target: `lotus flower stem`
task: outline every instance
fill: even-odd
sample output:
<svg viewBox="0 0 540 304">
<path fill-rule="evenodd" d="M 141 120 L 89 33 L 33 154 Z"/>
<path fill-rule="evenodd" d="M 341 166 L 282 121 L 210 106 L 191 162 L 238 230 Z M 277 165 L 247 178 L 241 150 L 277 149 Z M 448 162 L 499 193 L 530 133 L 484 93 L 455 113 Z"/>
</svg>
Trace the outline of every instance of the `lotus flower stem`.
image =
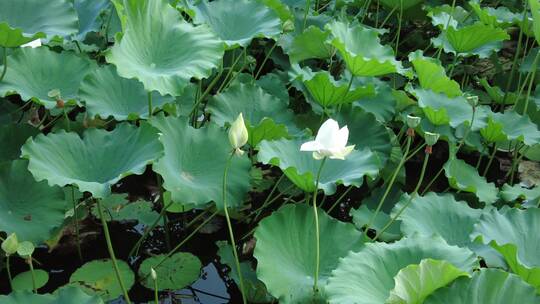
<svg viewBox="0 0 540 304">
<path fill-rule="evenodd" d="M 367 225 L 365 229 L 364 238 L 366 238 L 368 231 L 370 227 L 373 223 L 381 209 L 381 208 L 389 193 L 396 179 L 399 172 L 405 163 L 407 156 L 408 156 L 412 140 L 412 136 L 407 136 L 405 151 L 403 156 L 400 162 L 396 168 L 393 174 L 383 195 L 380 200 L 374 213 Z"/>
<path fill-rule="evenodd" d="M 124 297 L 125 301 L 129 304 L 131 304 L 131 302 L 120 273 L 120 271 L 117 262 L 112 244 L 108 227 L 107 222 L 104 216 L 103 212 L 103 208 L 101 204 L 101 199 L 95 199 L 97 204 L 99 214 L 103 228 L 106 242 L 108 251 L 111 259 L 116 276 L 118 282 L 122 290 Z"/>
<path fill-rule="evenodd" d="M 140 246 L 149 234 L 159 223 L 161 219 L 164 215 L 166 211 L 173 203 L 172 200 L 168 205 L 163 207 L 158 217 L 149 228 L 145 229 L 144 233 L 143 234 L 139 239 L 137 242 L 130 251 L 128 256 L 133 256 L 138 253 Z"/>
<path fill-rule="evenodd" d="M 247 304 L 246 296 L 245 291 L 242 272 L 241 271 L 239 259 L 236 247 L 236 243 L 230 218 L 228 211 L 228 207 L 226 201 L 226 195 L 227 177 L 229 168 L 231 164 L 232 159 L 235 155 L 233 151 L 229 157 L 225 166 L 223 178 L 223 185 L 222 189 L 223 201 L 223 205 L 224 211 L 229 233 L 231 243 L 235 260 L 236 268 L 238 274 L 240 289 L 242 296 L 243 303 Z"/>
<path fill-rule="evenodd" d="M 307 19 L 311 5 L 311 0 L 307 0 L 306 3 L 304 15 L 303 20 L 303 24 L 302 31 L 304 31 L 306 27 L 307 21 Z"/>
<path fill-rule="evenodd" d="M 7 49 L 5 46 L 3 49 L 3 67 L 2 74 L 0 76 L 0 83 L 3 80 L 5 75 L 6 75 L 7 69 Z"/>
<path fill-rule="evenodd" d="M 404 211 L 410 204 L 412 201 L 417 195 L 420 187 L 423 181 L 425 174 L 425 173 L 429 159 L 430 153 L 426 153 L 425 156 L 422 167 L 419 179 L 416 186 L 414 190 L 411 194 L 405 205 L 400 209 L 394 217 L 392 217 L 390 221 L 378 232 L 373 240 L 374 241 L 376 241 L 396 220 Z"/>
<path fill-rule="evenodd" d="M 6 269 L 10 285 L 10 286 L 13 292 L 12 273 L 11 275 L 10 262 L 10 255 L 8 254 L 6 254 Z"/>
<path fill-rule="evenodd" d="M 37 294 L 36 279 L 33 264 L 32 256 L 30 255 L 27 260 L 30 269 L 32 280 L 33 292 Z"/>
<path fill-rule="evenodd" d="M 493 160 L 496 154 L 497 150 L 497 144 L 496 141 L 493 145 L 493 150 L 490 156 L 487 164 L 486 167 L 483 172 L 482 176 L 486 176 L 486 175 L 490 168 Z"/>
<path fill-rule="evenodd" d="M 327 213 L 331 213 L 333 210 L 346 196 L 353 188 L 352 186 L 351 186 L 347 188 L 342 194 L 334 203 L 328 210 Z"/>
<path fill-rule="evenodd" d="M 397 57 L 399 46 L 402 26 L 403 12 L 403 0 L 400 0 L 400 9 L 399 16 L 398 27 L 396 35 L 396 39 L 395 54 Z M 395 82 L 395 79 L 394 80 Z"/>
<path fill-rule="evenodd" d="M 539 51 L 536 55 L 531 68 L 532 68 L 532 73 L 530 78 L 530 82 L 528 88 L 524 106 L 523 113 L 525 115 L 527 115 L 528 106 L 530 98 L 532 88 L 534 84 L 536 72 L 537 70 L 538 61 L 540 57 L 540 53 Z"/>
<path fill-rule="evenodd" d="M 80 243 L 80 233 L 78 221 L 78 215 L 77 206 L 75 198 L 75 192 L 73 184 L 69 187 L 71 188 L 71 192 L 73 208 L 74 212 L 73 215 L 73 223 L 75 227 L 76 239 L 78 257 L 81 262 L 83 261 L 82 253 Z"/>
<path fill-rule="evenodd" d="M 316 199 L 317 201 L 317 194 L 320 178 L 321 173 L 324 165 L 328 157 L 324 157 L 321 162 L 319 169 L 317 173 L 315 188 L 313 195 L 313 209 L 315 222 L 316 242 L 316 261 L 315 265 L 314 282 L 313 289 L 315 296 L 319 292 L 318 285 L 319 270 L 320 260 L 320 236 L 317 205 Z"/>
<path fill-rule="evenodd" d="M 268 51 L 259 68 L 255 74 L 254 75 L 254 80 L 256 80 L 262 71 L 262 70 L 264 67 L 270 56 L 276 47 L 277 45 L 277 43 L 274 43 L 274 44 L 270 50 Z"/>
</svg>

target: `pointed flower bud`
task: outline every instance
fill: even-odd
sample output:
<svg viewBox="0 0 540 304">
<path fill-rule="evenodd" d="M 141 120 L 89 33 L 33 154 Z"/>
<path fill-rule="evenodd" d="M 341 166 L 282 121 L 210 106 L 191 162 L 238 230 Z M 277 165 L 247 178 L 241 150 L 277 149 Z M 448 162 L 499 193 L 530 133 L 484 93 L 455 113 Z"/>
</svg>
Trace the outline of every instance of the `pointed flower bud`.
<svg viewBox="0 0 540 304">
<path fill-rule="evenodd" d="M 18 241 L 17 237 L 15 233 L 12 233 L 2 242 L 1 246 L 2 250 L 7 254 L 5 255 L 11 255 L 17 252 L 18 245 Z"/>
<path fill-rule="evenodd" d="M 245 125 L 242 113 L 240 113 L 236 120 L 232 124 L 229 130 L 228 136 L 230 143 L 234 150 L 236 155 L 241 155 L 244 153 L 240 148 L 247 143 L 248 139 L 248 131 Z"/>
<path fill-rule="evenodd" d="M 157 274 L 153 267 L 150 268 L 150 273 L 151 277 L 154 281 L 157 280 Z"/>
</svg>

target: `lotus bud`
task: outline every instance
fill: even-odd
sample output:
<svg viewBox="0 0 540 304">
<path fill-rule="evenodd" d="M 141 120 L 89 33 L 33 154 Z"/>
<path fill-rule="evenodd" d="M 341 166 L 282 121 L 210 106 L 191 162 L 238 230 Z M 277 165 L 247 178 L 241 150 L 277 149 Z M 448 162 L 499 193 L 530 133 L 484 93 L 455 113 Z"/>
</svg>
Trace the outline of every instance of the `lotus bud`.
<svg viewBox="0 0 540 304">
<path fill-rule="evenodd" d="M 2 243 L 1 246 L 2 250 L 7 254 L 5 255 L 11 255 L 17 252 L 18 245 L 19 245 L 17 237 L 15 233 L 11 233 Z"/>
<path fill-rule="evenodd" d="M 230 143 L 234 150 L 235 154 L 240 156 L 244 153 L 240 148 L 247 143 L 248 139 L 248 131 L 245 125 L 242 113 L 240 113 L 236 120 L 232 124 L 229 131 L 228 135 Z"/>
<path fill-rule="evenodd" d="M 467 96 L 466 98 L 469 104 L 474 108 L 476 108 L 479 102 L 479 97 L 477 96 Z"/>
<path fill-rule="evenodd" d="M 283 31 L 286 32 L 290 32 L 294 31 L 295 25 L 294 27 L 294 22 L 290 21 L 292 20 L 288 20 L 283 23 Z"/>
<path fill-rule="evenodd" d="M 157 280 L 157 274 L 153 267 L 150 268 L 150 273 L 151 277 L 154 281 Z"/>
<path fill-rule="evenodd" d="M 407 125 L 408 127 L 413 129 L 417 127 L 420 123 L 421 122 L 421 118 L 419 117 L 413 116 L 409 114 L 408 116 L 407 114 L 407 121 L 406 119 Z"/>
<path fill-rule="evenodd" d="M 61 96 L 61 94 L 60 90 L 56 89 L 55 89 L 48 91 L 48 97 L 55 99 L 57 108 L 63 108 L 64 106 L 64 102 Z"/>
<path fill-rule="evenodd" d="M 28 241 L 25 241 L 18 244 L 17 251 L 18 255 L 22 257 L 23 258 L 29 258 L 33 253 L 35 248 L 33 244 L 32 243 Z"/>
</svg>

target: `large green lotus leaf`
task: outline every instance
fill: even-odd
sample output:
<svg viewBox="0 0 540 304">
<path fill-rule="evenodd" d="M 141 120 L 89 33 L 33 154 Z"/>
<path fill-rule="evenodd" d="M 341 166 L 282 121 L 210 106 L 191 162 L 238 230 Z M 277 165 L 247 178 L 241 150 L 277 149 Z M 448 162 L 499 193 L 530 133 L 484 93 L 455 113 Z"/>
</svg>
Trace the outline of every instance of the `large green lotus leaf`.
<svg viewBox="0 0 540 304">
<path fill-rule="evenodd" d="M 116 276 L 111 259 L 105 259 L 103 260 L 94 260 L 86 263 L 72 273 L 69 280 L 69 284 L 72 285 L 77 286 L 84 290 L 87 294 L 100 296 L 105 301 L 112 300 L 122 295 L 122 290 Z M 117 262 L 119 269 L 120 276 L 125 287 L 128 291 L 134 285 L 135 279 L 135 275 L 127 263 L 119 259 Z"/>
<path fill-rule="evenodd" d="M 463 94 L 458 83 L 447 76 L 445 70 L 439 61 L 433 58 L 428 57 L 424 57 L 421 51 L 417 51 L 409 54 L 409 60 L 412 63 L 420 84 L 421 88 L 432 91 L 436 93 L 445 93 L 449 98 L 461 96 Z"/>
<path fill-rule="evenodd" d="M 13 54 L 8 57 L 8 62 L 7 72 L 4 79 L 0 84 L 0 96 L 5 96 L 13 94 L 19 94 L 23 100 L 33 100 L 49 109 L 56 107 L 56 99 L 49 97 L 48 93 L 52 90 L 59 90 L 61 94 L 61 98 L 66 102 L 77 102 L 78 98 L 78 90 L 82 80 L 94 64 L 88 59 L 77 55 L 71 52 L 56 53 L 44 47 L 38 48 L 23 48 L 16 50 Z"/>
<path fill-rule="evenodd" d="M 240 263 L 240 270 L 242 273 L 243 280 L 246 296 L 250 303 L 268 303 L 275 299 L 269 294 L 265 285 L 257 276 L 255 269 L 252 266 L 250 261 L 245 261 Z M 217 253 L 220 259 L 220 263 L 226 265 L 230 268 L 228 275 L 239 287 L 239 277 L 232 248 L 232 247 L 227 241 L 217 241 L 216 244 L 218 248 L 218 252 Z"/>
<path fill-rule="evenodd" d="M 514 111 L 506 111 L 503 113 L 491 113 L 488 117 L 488 122 L 486 127 L 480 130 L 481 135 L 489 142 L 494 142 L 510 140 L 518 140 L 529 146 L 531 146 L 540 142 L 540 132 L 537 125 L 532 122 L 528 116 L 519 114 Z"/>
<path fill-rule="evenodd" d="M 470 18 L 471 13 L 460 6 L 452 6 L 448 4 L 445 4 L 432 7 L 428 6 L 424 7 L 428 10 L 428 15 L 431 19 L 431 23 L 435 26 L 439 27 L 442 30 L 448 27 L 457 27 L 461 24 L 468 24 L 467 21 L 471 21 L 475 19 Z"/>
<path fill-rule="evenodd" d="M 224 50 L 223 43 L 205 26 L 194 26 L 182 19 L 180 14 L 165 0 L 122 0 L 115 0 L 114 2 L 121 20 L 123 29 L 123 35 L 106 55 L 107 61 L 116 65 L 120 76 L 127 78 L 138 78 L 147 90 L 156 90 L 163 95 L 169 94 L 175 96 L 179 96 L 192 77 L 199 78 L 205 78 L 209 76 L 212 69 L 216 67 L 222 58 Z"/>
<path fill-rule="evenodd" d="M 43 287 L 49 280 L 49 275 L 47 271 L 40 269 L 34 269 L 34 273 L 32 275 L 32 271 L 28 271 L 20 273 L 13 277 L 12 284 L 12 289 L 15 291 L 19 291 L 26 290 L 31 291 L 33 288 L 33 276 L 35 279 L 35 283 L 36 289 Z"/>
<path fill-rule="evenodd" d="M 89 32 L 95 32 L 99 31 L 101 26 L 104 21 L 100 16 L 104 11 L 112 8 L 112 4 L 110 0 L 75 0 L 73 3 L 75 10 L 77 11 L 79 23 L 79 29 L 76 38 L 80 40 L 84 40 L 86 36 Z"/>
<path fill-rule="evenodd" d="M 161 131 L 160 140 L 164 146 L 164 156 L 153 165 L 153 169 L 162 176 L 164 181 L 163 185 L 166 190 L 171 192 L 173 201 L 185 204 L 204 205 L 212 201 L 220 208 L 223 208 L 222 186 L 224 170 L 228 159 L 232 151 L 226 132 L 215 125 L 211 124 L 203 128 L 197 129 L 190 127 L 186 118 L 176 118 L 160 115 L 152 119 L 151 123 Z M 227 203 L 229 207 L 238 207 L 242 205 L 245 197 L 250 188 L 250 173 L 251 163 L 246 155 L 233 157 L 231 163 L 227 179 Z"/>
<path fill-rule="evenodd" d="M 271 129 L 281 126 L 281 130 L 288 126 L 294 129 L 293 123 L 294 117 L 292 110 L 288 109 L 288 101 L 277 97 L 270 94 L 258 85 L 250 83 L 237 83 L 224 92 L 217 95 L 212 98 L 208 106 L 208 112 L 212 114 L 211 120 L 220 126 L 224 126 L 235 121 L 239 114 L 242 113 L 251 135 L 258 132 L 258 136 L 249 138 L 249 143 L 253 146 L 257 144 L 261 139 L 271 139 L 276 137 L 270 135 L 275 133 L 270 131 L 269 138 L 260 137 L 261 133 L 264 135 L 269 129 L 269 122 L 262 123 L 265 118 L 271 118 L 275 125 Z M 277 132 L 281 135 L 284 132 Z"/>
<path fill-rule="evenodd" d="M 540 196 L 540 187 L 537 186 L 531 189 L 523 188 L 521 185 L 517 184 L 513 186 L 507 185 L 509 184 L 504 184 L 502 188 L 501 187 L 500 197 L 504 200 L 508 202 L 512 202 L 516 200 L 525 200 L 536 205 Z"/>
<path fill-rule="evenodd" d="M 435 125 L 449 125 L 454 128 L 466 122 L 470 125 L 472 117 L 473 110 L 471 106 L 464 97 L 460 96 L 451 98 L 442 93 L 436 93 L 430 90 L 416 89 L 412 92 L 418 97 L 418 105 L 423 111 L 426 117 Z"/>
<path fill-rule="evenodd" d="M 0 149 L 0 162 L 5 161 L 9 161 L 14 160 L 19 158 L 20 154 L 20 148 L 26 141 L 30 137 L 35 135 L 40 132 L 38 129 L 28 124 L 7 124 L 5 125 L 0 125 L 0 143 L 2 143 L 2 149 Z"/>
<path fill-rule="evenodd" d="M 315 160 L 310 152 L 306 152 L 300 151 L 300 147 L 303 142 L 301 139 L 282 139 L 273 141 L 263 141 L 259 144 L 258 161 L 267 164 L 278 166 L 293 183 L 304 191 L 311 192 L 315 191 L 316 175 L 320 166 L 321 160 Z M 354 186 L 358 187 L 362 185 L 364 180 L 364 176 L 368 176 L 374 178 L 382 167 L 380 159 L 368 149 L 364 149 L 360 151 L 355 150 L 344 160 L 340 160 L 328 159 L 321 173 L 319 184 L 319 189 L 322 189 L 328 196 L 336 192 L 336 184 L 342 184 L 346 186 Z"/>
<path fill-rule="evenodd" d="M 329 33 L 327 30 L 323 30 L 318 27 L 311 25 L 302 32 L 296 35 L 292 33 L 281 36 L 279 44 L 289 56 L 289 59 L 294 63 L 313 58 L 324 59 L 332 57 L 333 47 L 327 43 Z"/>
<path fill-rule="evenodd" d="M 365 149 L 369 149 L 377 155 L 383 165 L 386 163 L 390 156 L 392 148 L 390 135 L 387 129 L 381 122 L 377 121 L 376 117 L 372 114 L 364 111 L 357 107 L 344 107 L 338 114 L 335 119 L 339 122 L 340 125 L 347 125 L 349 130 L 349 143 L 355 145 L 355 149 L 360 150 Z"/>
<path fill-rule="evenodd" d="M 505 28 L 522 19 L 522 17 L 520 14 L 514 13 L 504 6 L 500 6 L 496 8 L 487 6 L 481 8 L 481 4 L 479 0 L 473 0 L 468 2 L 469 6 L 471 7 L 482 23 L 495 27 L 500 26 Z"/>
<path fill-rule="evenodd" d="M 374 114 L 378 121 L 384 122 L 388 122 L 392 120 L 397 110 L 397 99 L 394 91 L 388 83 L 381 81 L 376 80 L 376 78 L 372 78 L 376 86 L 376 94 L 374 97 L 364 98 L 360 100 L 353 103 L 353 105 L 361 108 L 367 112 Z"/>
<path fill-rule="evenodd" d="M 370 83 L 365 86 L 361 86 L 351 85 L 349 89 L 349 81 L 344 79 L 337 81 L 334 78 L 328 71 L 321 71 L 313 72 L 309 69 L 303 69 L 303 82 L 313 99 L 324 108 L 351 103 L 363 98 L 375 97 L 375 88 L 373 83 Z"/>
<path fill-rule="evenodd" d="M 513 105 L 519 102 L 520 99 L 524 98 L 520 96 L 515 92 L 509 92 L 505 93 L 500 87 L 496 86 L 491 86 L 486 78 L 482 78 L 478 81 L 483 87 L 493 102 L 498 104 Z"/>
<path fill-rule="evenodd" d="M 409 205 L 400 216 L 401 224 L 401 230 L 406 236 L 411 236 L 417 233 L 421 235 L 428 236 L 435 234 L 439 235 L 444 238 L 448 244 L 463 247 L 471 243 L 469 236 L 472 232 L 475 224 L 481 216 L 482 211 L 478 209 L 473 209 L 468 206 L 466 202 L 456 200 L 452 194 L 438 194 L 431 192 L 423 196 L 416 196 L 411 200 Z M 407 194 L 393 209 L 393 215 L 403 208 L 410 198 Z"/>
<path fill-rule="evenodd" d="M 441 237 L 422 237 L 416 236 L 411 238 L 405 238 L 392 244 L 382 243 L 374 243 L 366 244 L 364 249 L 359 252 L 351 251 L 345 258 L 341 259 L 339 265 L 332 273 L 327 288 L 330 303 L 383 304 L 395 286 L 394 278 L 401 269 L 412 264 L 418 264 L 424 259 L 444 260 L 452 264 L 460 270 L 470 272 L 478 265 L 475 255 L 468 249 L 448 245 Z"/>
<path fill-rule="evenodd" d="M 481 58 L 488 58 L 492 52 L 497 51 L 502 47 L 502 41 L 509 39 L 510 37 L 505 30 L 487 25 L 481 22 L 455 29 L 457 28 L 450 26 L 437 37 L 432 39 L 433 43 L 436 47 L 443 47 L 446 52 L 455 54 L 457 56 L 468 56 L 477 55 Z"/>
<path fill-rule="evenodd" d="M 400 270 L 394 279 L 395 283 L 395 287 L 390 293 L 390 295 L 384 304 L 422 304 L 428 296 L 438 289 L 447 285 L 460 277 L 470 277 L 469 273 L 457 268 L 449 262 L 445 261 L 430 259 L 424 259 L 418 264 L 412 264 Z"/>
<path fill-rule="evenodd" d="M 50 238 L 54 229 L 63 223 L 66 206 L 66 201 L 62 189 L 58 187 L 49 187 L 46 182 L 36 182 L 33 177 L 27 169 L 28 162 L 23 160 L 16 160 L 12 162 L 5 162 L 0 165 L 0 208 L 2 209 L 0 213 L 0 230 L 4 231 L 8 234 L 15 232 L 20 240 L 29 241 L 38 244 Z"/>
<path fill-rule="evenodd" d="M 337 49 L 345 62 L 349 71 L 356 76 L 379 76 L 392 73 L 403 73 L 403 69 L 400 62 L 394 58 L 394 52 L 391 47 L 381 45 L 377 31 L 361 25 L 350 26 L 342 22 L 333 22 L 327 26 L 331 33 L 330 43 Z"/>
<path fill-rule="evenodd" d="M 0 43 L 2 43 L 2 36 L 7 33 L 9 35 L 14 34 L 17 40 L 23 37 L 43 37 L 45 33 L 50 39 L 55 36 L 66 37 L 76 33 L 78 29 L 78 18 L 72 2 L 68 0 L 49 0 L 45 1 L 39 0 L 0 0 Z M 6 28 L 1 25 L 7 23 L 12 29 L 16 29 L 14 33 L 9 33 L 9 29 L 5 32 Z M 19 45 L 1 45 L 8 47 L 14 47 Z"/>
<path fill-rule="evenodd" d="M 107 66 L 98 68 L 89 73 L 84 79 L 80 86 L 79 96 L 85 103 L 89 116 L 92 117 L 98 116 L 105 119 L 111 115 L 118 121 L 131 119 L 144 118 L 148 118 L 148 94 L 145 90 L 143 84 L 135 79 L 129 79 L 123 78 L 118 75 L 114 66 L 108 65 Z M 172 103 L 173 99 L 169 97 L 164 97 L 155 91 L 152 91 L 152 100 L 153 110 L 161 107 L 167 103 Z"/>
<path fill-rule="evenodd" d="M 315 220 L 312 208 L 305 204 L 284 206 L 260 222 L 255 232 L 257 243 L 254 254 L 258 262 L 257 275 L 266 285 L 270 293 L 281 301 L 279 303 L 312 303 L 313 295 L 313 280 L 316 257 L 315 252 L 315 232 L 314 228 Z M 321 298 L 325 299 L 325 288 L 328 277 L 338 264 L 339 259 L 343 257 L 351 250 L 357 251 L 361 249 L 363 245 L 362 234 L 356 230 L 352 224 L 344 223 L 330 217 L 323 211 L 319 209 L 320 245 L 320 256 L 319 285 Z M 280 265 L 281 271 L 276 271 L 276 265 Z"/>
<path fill-rule="evenodd" d="M 471 279 L 467 278 L 462 278 L 455 281 L 451 286 L 439 289 L 425 300 L 424 304 L 484 304 L 488 303 L 493 304 L 511 304 L 538 303 L 540 300 L 535 294 L 534 288 L 526 283 L 517 276 L 497 269 L 482 269 L 474 273 Z"/>
<path fill-rule="evenodd" d="M 73 286 L 64 287 L 57 290 L 54 295 L 50 294 L 35 294 L 29 291 L 14 292 L 6 296 L 0 296 L 0 303 L 7 304 L 24 304 L 28 303 L 35 304 L 70 304 L 74 303 L 81 304 L 104 304 L 103 300 L 96 296 L 92 296 L 88 295 L 80 289 Z"/>
<path fill-rule="evenodd" d="M 33 139 L 29 139 L 22 148 L 22 156 L 30 160 L 28 169 L 38 181 L 47 180 L 50 185 L 64 186 L 68 184 L 77 185 L 80 191 L 87 191 L 97 198 L 104 198 L 110 195 L 112 185 L 124 177 L 133 174 L 141 174 L 145 171 L 146 165 L 152 162 L 162 154 L 163 147 L 158 140 L 157 131 L 144 122 L 139 128 L 125 123 L 119 125 L 111 132 L 101 129 L 89 129 L 85 131 L 82 138 L 74 133 L 68 133 L 62 130 L 58 134 L 39 135 Z"/>
<path fill-rule="evenodd" d="M 0 46 L 10 48 L 14 48 L 22 45 L 37 39 L 46 37 L 45 33 L 39 33 L 31 35 L 24 34 L 21 29 L 11 28 L 8 24 L 4 22 L 0 22 Z"/>
<path fill-rule="evenodd" d="M 253 38 L 262 37 L 270 38 L 275 37 L 281 33 L 281 20 L 276 12 L 259 1 L 245 0 L 220 0 L 209 2 L 203 0 L 193 7 L 195 14 L 194 21 L 200 24 L 204 23 L 210 26 L 215 33 L 225 42 L 228 47 L 245 46 L 249 44 Z"/>
<path fill-rule="evenodd" d="M 453 157 L 447 161 L 444 167 L 445 174 L 448 179 L 450 186 L 455 189 L 466 192 L 474 193 L 482 203 L 493 204 L 498 198 L 498 191 L 496 187 L 493 183 L 488 183 L 485 178 L 481 176 L 475 168 L 464 161 Z"/>
<path fill-rule="evenodd" d="M 475 227 L 474 231 L 471 235 L 472 238 L 479 238 L 485 244 L 489 244 L 503 255 L 507 263 L 512 271 L 522 277 L 523 279 L 536 288 L 537 292 L 540 293 L 540 257 L 538 253 L 540 250 L 540 243 L 537 232 L 540 227 L 540 209 L 536 208 L 531 208 L 523 210 L 513 208 L 499 211 L 494 210 L 482 216 L 479 223 Z"/>
<path fill-rule="evenodd" d="M 138 272 L 140 277 L 146 279 L 141 282 L 146 288 L 154 290 L 154 282 L 150 274 L 152 268 L 154 269 L 157 275 L 158 288 L 160 291 L 167 290 L 179 290 L 193 282 L 199 278 L 200 272 L 202 266 L 201 262 L 197 257 L 190 253 L 178 252 L 169 257 L 162 263 L 156 267 L 167 255 L 164 254 L 153 256 L 144 260 L 141 264 Z"/>
</svg>

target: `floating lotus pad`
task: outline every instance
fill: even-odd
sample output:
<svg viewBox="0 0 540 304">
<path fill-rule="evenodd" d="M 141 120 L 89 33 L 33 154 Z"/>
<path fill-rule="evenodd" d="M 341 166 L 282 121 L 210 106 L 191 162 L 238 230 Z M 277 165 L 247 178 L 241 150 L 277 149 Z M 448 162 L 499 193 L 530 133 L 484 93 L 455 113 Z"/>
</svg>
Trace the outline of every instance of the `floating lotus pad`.
<svg viewBox="0 0 540 304">
<path fill-rule="evenodd" d="M 147 288 L 153 290 L 154 288 L 154 282 L 150 274 L 150 269 L 153 268 L 157 275 L 158 287 L 160 291 L 167 290 L 179 290 L 193 282 L 199 278 L 200 272 L 202 266 L 201 262 L 197 257 L 190 253 L 178 252 L 167 258 L 164 262 L 157 266 L 155 266 L 167 256 L 164 254 L 153 256 L 144 260 L 139 267 L 139 276 L 146 279 L 141 282 Z"/>
<path fill-rule="evenodd" d="M 186 118 L 163 117 L 163 115 L 152 118 L 151 123 L 161 131 L 160 139 L 164 147 L 164 155 L 153 166 L 154 171 L 160 174 L 164 179 L 163 187 L 171 193 L 173 202 L 202 206 L 212 201 L 220 208 L 223 208 L 222 185 L 225 166 L 232 151 L 226 132 L 215 125 L 211 124 L 203 128 L 197 129 L 190 127 Z M 246 155 L 233 157 L 228 174 L 227 185 L 227 201 L 229 207 L 237 207 L 241 206 L 246 195 L 250 188 L 250 173 L 251 163 Z"/>
<path fill-rule="evenodd" d="M 364 249 L 359 252 L 350 252 L 345 258 L 341 259 L 339 265 L 332 273 L 326 289 L 330 303 L 383 304 L 389 296 L 391 291 L 395 286 L 394 278 L 400 270 L 412 264 L 418 264 L 424 259 L 444 260 L 452 264 L 462 271 L 470 272 L 479 265 L 475 256 L 470 250 L 448 245 L 441 237 L 417 237 L 405 238 L 392 244 L 380 243 L 374 243 L 366 244 Z"/>
<path fill-rule="evenodd" d="M 57 104 L 55 98 L 48 97 L 51 90 L 58 90 L 61 94 L 61 98 L 67 103 L 78 103 L 78 90 L 81 82 L 84 77 L 95 64 L 87 58 L 79 56 L 71 52 L 67 52 L 59 53 L 52 51 L 47 48 L 42 47 L 40 48 L 24 48 L 16 50 L 13 54 L 8 57 L 8 62 L 7 72 L 4 79 L 0 84 L 0 96 L 5 96 L 15 94 L 19 94 L 24 101 L 31 99 L 38 104 L 42 104 L 48 109 L 55 108 Z"/>
<path fill-rule="evenodd" d="M 72 273 L 68 283 L 71 285 L 78 286 L 90 295 L 97 295 L 105 301 L 112 300 L 122 295 L 122 290 L 116 276 L 111 259 L 105 259 L 103 260 L 94 260 L 86 263 Z M 125 287 L 128 291 L 134 285 L 135 277 L 133 272 L 127 263 L 121 260 L 117 260 L 119 272 Z"/>
<path fill-rule="evenodd" d="M 162 146 L 158 140 L 157 130 L 144 123 L 139 128 L 128 124 L 120 124 L 111 132 L 101 129 L 89 129 L 85 131 L 82 138 L 74 133 L 67 133 L 63 130 L 55 134 L 44 135 L 40 134 L 33 139 L 29 139 L 22 148 L 22 156 L 29 159 L 29 169 L 38 181 L 47 180 L 50 185 L 64 186 L 70 184 L 77 185 L 80 191 L 89 191 L 95 198 L 103 198 L 110 195 L 112 185 L 124 177 L 133 174 L 143 174 L 147 165 L 162 155 Z"/>
<path fill-rule="evenodd" d="M 63 304 L 67 303 L 88 304 L 104 304 L 103 300 L 96 296 L 90 296 L 77 287 L 70 286 L 68 287 L 63 287 L 59 289 L 53 294 L 35 294 L 29 291 L 14 292 L 6 296 L 4 295 L 0 296 L 0 302 L 4 304 L 19 304 L 23 303 L 42 304 Z"/>
<path fill-rule="evenodd" d="M 155 90 L 165 95 L 179 96 L 192 77 L 199 78 L 205 78 L 209 76 L 212 69 L 216 67 L 222 58 L 224 51 L 223 44 L 210 30 L 207 26 L 194 26 L 182 19 L 180 14 L 165 0 L 148 1 L 144 0 L 114 0 L 115 6 L 122 22 L 123 34 L 106 55 L 107 61 L 116 65 L 120 76 L 127 78 L 138 78 L 144 85 L 145 89 L 150 91 Z"/>
<path fill-rule="evenodd" d="M 80 97 L 85 103 L 89 117 L 99 116 L 105 119 L 111 115 L 117 120 L 130 120 L 140 118 L 148 118 L 148 94 L 145 90 L 143 84 L 135 79 L 129 79 L 123 78 L 118 75 L 114 66 L 109 65 L 92 70 L 81 83 L 79 93 Z M 164 97 L 155 91 L 152 94 L 152 100 L 153 110 L 160 108 L 167 103 L 172 103 L 174 100 L 170 97 Z"/>
<path fill-rule="evenodd" d="M 227 46 L 231 48 L 237 46 L 247 46 L 253 38 L 261 37 L 271 38 L 275 37 L 281 33 L 281 21 L 277 13 L 259 1 L 239 0 L 219 0 L 210 2 L 203 0 L 196 5 L 192 6 L 195 12 L 194 20 L 196 23 L 209 25 L 212 29 Z"/>
<path fill-rule="evenodd" d="M 5 162 L 0 164 L 0 230 L 6 232 L 7 234 L 16 233 L 20 241 L 30 241 L 35 244 L 39 244 L 52 236 L 54 229 L 62 225 L 67 204 L 62 189 L 58 187 L 49 187 L 46 182 L 36 182 L 33 177 L 27 169 L 28 162 L 24 160 L 16 160 L 12 162 Z"/>
<path fill-rule="evenodd" d="M 315 160 L 310 152 L 304 152 L 300 151 L 300 145 L 307 140 L 295 139 L 291 140 L 283 139 L 272 141 L 262 141 L 258 147 L 259 151 L 257 157 L 259 162 L 278 166 L 293 183 L 304 191 L 311 192 L 315 190 L 316 175 L 319 168 L 321 160 Z M 322 171 L 319 183 L 319 189 L 324 190 L 325 194 L 330 195 L 336 192 L 336 184 L 353 185 L 357 187 L 362 186 L 365 175 L 374 178 L 382 167 L 382 163 L 374 153 L 367 149 L 359 151 L 354 151 L 344 160 L 338 160 L 328 159 Z"/>
<path fill-rule="evenodd" d="M 308 205 L 300 204 L 296 205 L 286 205 L 260 222 L 255 232 L 255 236 L 257 240 L 254 255 L 258 262 L 257 275 L 266 285 L 269 292 L 283 303 L 299 303 L 310 302 L 313 298 L 313 277 L 315 269 L 315 236 L 313 211 Z M 324 211 L 320 210 L 319 215 L 320 239 L 320 258 L 319 285 L 321 298 L 325 299 L 325 289 L 326 282 L 332 270 L 337 266 L 339 259 L 343 257 L 351 250 L 357 251 L 363 247 L 362 235 L 350 224 L 338 221 L 327 215 Z M 276 271 L 276 265 L 280 265 L 281 271 Z"/>
</svg>

